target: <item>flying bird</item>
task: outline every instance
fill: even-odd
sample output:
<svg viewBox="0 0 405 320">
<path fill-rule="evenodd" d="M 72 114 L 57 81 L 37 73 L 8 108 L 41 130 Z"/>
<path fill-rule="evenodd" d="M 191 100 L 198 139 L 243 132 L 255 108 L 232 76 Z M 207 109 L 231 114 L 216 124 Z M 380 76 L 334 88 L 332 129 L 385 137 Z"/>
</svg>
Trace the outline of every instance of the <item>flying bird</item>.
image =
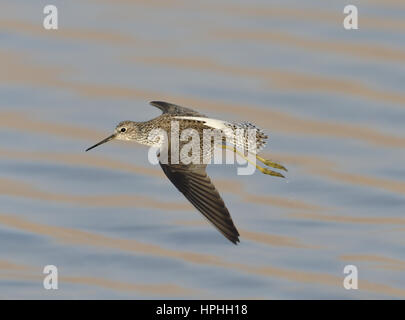
<svg viewBox="0 0 405 320">
<path fill-rule="evenodd" d="M 258 128 L 254 125 L 246 122 L 240 123 L 231 122 L 210 118 L 192 109 L 161 101 L 153 101 L 149 103 L 162 111 L 161 115 L 151 120 L 143 122 L 125 121 L 119 123 L 112 135 L 87 149 L 86 152 L 100 145 L 115 139 L 119 140 L 134 141 L 144 145 L 161 147 L 159 155 L 159 163 L 166 176 L 197 210 L 201 212 L 225 237 L 235 244 L 239 243 L 239 233 L 234 224 L 230 214 L 222 198 L 206 172 L 207 162 L 203 161 L 186 163 L 181 161 L 173 161 L 171 153 L 166 151 L 167 156 L 164 160 L 162 150 L 170 150 L 174 142 L 169 134 L 165 139 L 155 131 L 160 130 L 170 133 L 174 122 L 178 124 L 180 132 L 187 129 L 193 129 L 200 135 L 196 142 L 203 151 L 198 156 L 200 161 L 211 157 L 216 146 L 212 146 L 211 140 L 207 143 L 203 138 L 204 130 L 210 129 L 223 134 L 220 145 L 224 149 L 229 149 L 256 166 L 262 173 L 279 177 L 285 177 L 280 173 L 260 166 L 248 159 L 245 152 L 237 151 L 241 149 L 245 150 L 252 145 L 252 137 L 243 133 L 250 129 L 254 129 L 254 157 L 267 166 L 287 171 L 284 166 L 262 158 L 257 154 L 264 146 L 268 137 Z M 235 133 L 236 129 L 243 130 L 241 139 L 235 139 Z M 178 141 L 179 148 L 185 145 L 188 141 Z"/>
</svg>

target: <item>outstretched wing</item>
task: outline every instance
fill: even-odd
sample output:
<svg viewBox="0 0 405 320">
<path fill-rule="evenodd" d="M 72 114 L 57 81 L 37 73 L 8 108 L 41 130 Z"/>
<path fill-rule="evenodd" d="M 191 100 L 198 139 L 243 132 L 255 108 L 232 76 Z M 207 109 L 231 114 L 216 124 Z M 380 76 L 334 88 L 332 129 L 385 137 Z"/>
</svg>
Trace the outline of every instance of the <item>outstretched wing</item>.
<svg viewBox="0 0 405 320">
<path fill-rule="evenodd" d="M 203 117 L 205 116 L 191 109 L 166 102 L 160 101 L 151 101 L 150 104 L 158 108 L 165 114 L 183 115 L 186 116 L 198 116 Z"/>
<path fill-rule="evenodd" d="M 225 205 L 223 200 L 208 176 L 206 172 L 206 165 L 198 165 L 192 164 L 188 165 L 178 164 L 165 164 L 159 163 L 168 178 L 185 197 L 228 239 L 236 245 L 239 240 L 239 234 L 233 222 L 229 212 Z"/>
</svg>

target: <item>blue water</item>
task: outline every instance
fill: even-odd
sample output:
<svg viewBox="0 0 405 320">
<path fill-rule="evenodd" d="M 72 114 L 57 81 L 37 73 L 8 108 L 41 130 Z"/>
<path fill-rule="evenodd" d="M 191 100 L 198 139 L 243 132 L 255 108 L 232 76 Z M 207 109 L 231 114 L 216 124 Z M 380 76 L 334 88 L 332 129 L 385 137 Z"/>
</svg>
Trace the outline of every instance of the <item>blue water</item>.
<svg viewBox="0 0 405 320">
<path fill-rule="evenodd" d="M 347 31 L 342 26 L 344 1 L 336 0 L 327 5 L 322 1 L 173 1 L 53 1 L 59 11 L 59 30 L 47 32 L 42 26 L 44 3 L 2 0 L 0 23 L 0 298 L 34 299 L 243 298 L 278 299 L 328 299 L 405 298 L 404 214 L 405 202 L 405 96 L 403 92 L 405 51 L 404 13 L 402 1 L 354 1 L 359 9 L 359 30 Z M 270 134 L 270 142 L 263 153 L 288 167 L 287 180 L 255 173 L 251 176 L 238 176 L 233 166 L 213 166 L 207 170 L 223 197 L 241 235 L 241 243 L 235 247 L 212 228 L 147 158 L 147 149 L 133 144 L 114 142 L 84 154 L 86 148 L 108 135 L 120 120 L 142 121 L 157 116 L 160 111 L 148 105 L 150 100 L 164 100 L 191 107 L 213 117 L 255 122 Z M 47 265 L 58 266 L 59 290 L 45 290 L 43 268 Z M 345 264 L 358 267 L 358 290 L 346 290 L 343 285 Z"/>
</svg>

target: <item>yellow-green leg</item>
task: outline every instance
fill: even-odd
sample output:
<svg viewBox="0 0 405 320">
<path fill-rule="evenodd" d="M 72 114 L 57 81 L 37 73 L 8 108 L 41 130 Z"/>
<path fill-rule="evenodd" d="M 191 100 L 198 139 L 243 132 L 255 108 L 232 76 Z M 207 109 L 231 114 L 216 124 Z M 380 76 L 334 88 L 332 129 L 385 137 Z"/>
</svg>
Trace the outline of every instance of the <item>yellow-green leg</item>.
<svg viewBox="0 0 405 320">
<path fill-rule="evenodd" d="M 271 167 L 283 170 L 287 172 L 288 170 L 283 166 L 277 163 L 273 162 L 270 160 L 265 159 L 257 155 L 256 154 L 256 158 L 264 164 L 270 167 Z"/>
<path fill-rule="evenodd" d="M 268 175 L 280 177 L 285 178 L 283 175 L 275 171 L 260 166 L 255 163 L 254 163 L 248 158 L 240 152 L 235 148 L 231 146 L 226 145 L 222 145 L 222 148 L 230 150 L 234 152 L 253 165 L 261 172 Z M 284 167 L 275 163 L 269 162 L 277 166 L 271 166 L 273 167 L 283 169 L 287 171 Z M 256 155 L 256 158 L 265 164 L 261 159 L 268 161 Z"/>
</svg>

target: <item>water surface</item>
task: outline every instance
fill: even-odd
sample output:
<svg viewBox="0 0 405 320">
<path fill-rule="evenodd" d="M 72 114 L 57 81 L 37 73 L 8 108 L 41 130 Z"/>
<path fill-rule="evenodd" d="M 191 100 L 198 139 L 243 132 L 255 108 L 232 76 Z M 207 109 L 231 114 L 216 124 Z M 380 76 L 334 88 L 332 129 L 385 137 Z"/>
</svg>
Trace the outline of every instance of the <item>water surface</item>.
<svg viewBox="0 0 405 320">
<path fill-rule="evenodd" d="M 404 212 L 405 202 L 405 94 L 405 43 L 404 4 L 400 1 L 354 1 L 360 12 L 360 30 L 346 31 L 342 26 L 344 1 L 226 1 L 53 1 L 59 11 L 59 31 L 45 31 L 42 26 L 44 3 L 36 1 L 2 1 L 0 23 L 0 298 L 71 299 L 197 298 L 324 299 L 405 298 Z M 118 121 L 127 119 L 141 121 L 158 115 L 160 111 L 148 105 L 150 100 L 164 100 L 194 108 L 213 117 L 254 122 L 270 134 L 270 142 L 263 154 L 289 167 L 288 178 L 283 180 L 256 173 L 252 176 L 238 176 L 233 166 L 211 166 L 209 172 L 222 195 L 241 234 L 241 243 L 235 247 L 205 221 L 165 178 L 159 167 L 148 163 L 146 148 L 126 143 L 111 143 L 86 154 L 84 149 L 108 135 Z M 44 265 L 56 265 L 59 270 L 59 291 L 47 291 L 42 287 Z M 357 266 L 359 273 L 359 290 L 345 290 L 343 286 L 343 267 L 350 264 Z"/>
</svg>

